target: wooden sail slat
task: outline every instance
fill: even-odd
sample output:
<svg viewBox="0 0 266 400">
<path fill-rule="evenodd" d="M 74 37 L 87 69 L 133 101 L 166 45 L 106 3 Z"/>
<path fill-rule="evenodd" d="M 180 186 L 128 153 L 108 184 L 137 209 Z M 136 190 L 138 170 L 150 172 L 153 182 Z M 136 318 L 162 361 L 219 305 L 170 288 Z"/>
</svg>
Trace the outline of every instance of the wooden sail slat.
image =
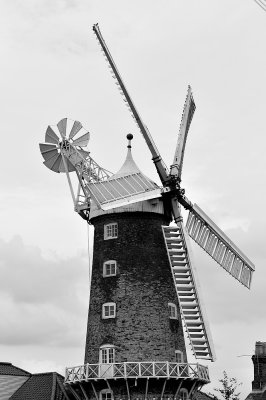
<svg viewBox="0 0 266 400">
<path fill-rule="evenodd" d="M 192 238 L 198 244 L 221 266 L 236 279 L 246 287 L 250 288 L 252 275 L 254 269 L 254 265 L 242 252 L 215 224 L 196 204 L 190 211 L 186 226 L 189 234 Z"/>
</svg>

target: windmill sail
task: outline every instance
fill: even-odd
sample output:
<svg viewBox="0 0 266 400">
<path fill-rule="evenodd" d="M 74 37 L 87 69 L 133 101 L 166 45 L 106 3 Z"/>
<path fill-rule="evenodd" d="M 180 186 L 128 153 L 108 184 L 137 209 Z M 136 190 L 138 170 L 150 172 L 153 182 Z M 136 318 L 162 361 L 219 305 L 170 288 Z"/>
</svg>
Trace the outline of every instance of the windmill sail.
<svg viewBox="0 0 266 400">
<path fill-rule="evenodd" d="M 192 350 L 196 358 L 201 359 L 207 359 L 215 361 L 215 354 L 209 329 L 207 320 L 199 293 L 199 284 L 196 277 L 196 270 L 191 257 L 192 251 L 188 252 L 189 241 L 186 230 L 181 221 L 175 226 L 166 226 L 162 227 L 169 260 L 175 284 L 181 310 L 183 322 L 191 344 Z"/>
<path fill-rule="evenodd" d="M 250 289 L 252 274 L 255 269 L 254 265 L 242 252 L 208 216 L 207 216 L 195 203 L 190 211 L 186 226 L 189 234 L 196 243 L 201 247 L 221 266 L 230 274 L 246 287 Z"/>
<path fill-rule="evenodd" d="M 127 104 L 147 144 L 152 155 L 152 159 L 156 167 L 158 173 L 163 184 L 165 184 L 168 180 L 169 176 L 168 170 L 163 160 L 147 127 L 144 123 L 133 102 L 118 70 L 116 65 L 106 44 L 103 38 L 99 28 L 98 24 L 93 25 L 93 30 L 97 37 L 100 45 L 104 53 L 108 63 L 122 95 L 123 95 L 125 103 Z"/>
<path fill-rule="evenodd" d="M 170 175 L 177 176 L 180 181 L 181 177 L 183 162 L 185 147 L 188 133 L 191 122 L 196 108 L 191 89 L 189 85 L 183 112 L 179 133 L 177 145 L 174 157 L 173 163 L 170 168 Z"/>
</svg>

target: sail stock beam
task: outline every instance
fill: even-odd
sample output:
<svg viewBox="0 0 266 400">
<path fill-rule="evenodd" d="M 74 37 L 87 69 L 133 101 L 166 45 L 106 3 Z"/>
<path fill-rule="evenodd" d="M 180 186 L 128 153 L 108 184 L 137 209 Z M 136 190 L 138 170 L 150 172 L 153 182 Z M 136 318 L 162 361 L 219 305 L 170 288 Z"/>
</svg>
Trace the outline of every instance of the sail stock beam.
<svg viewBox="0 0 266 400">
<path fill-rule="evenodd" d="M 168 183 L 169 179 L 169 172 L 150 133 L 147 127 L 143 121 L 132 100 L 119 72 L 117 67 L 107 46 L 100 31 L 98 24 L 93 25 L 93 30 L 96 35 L 102 50 L 103 51 L 117 84 L 120 90 L 122 95 L 124 96 L 124 100 L 131 112 L 147 144 L 152 155 L 152 159 L 156 167 L 157 171 L 164 186 Z"/>
<path fill-rule="evenodd" d="M 186 226 L 189 234 L 192 239 L 216 261 L 221 266 L 231 275 L 247 288 L 250 288 L 251 284 L 252 274 L 255 269 L 254 265 L 242 252 L 208 216 L 195 204 L 194 204 L 189 214 Z"/>
</svg>

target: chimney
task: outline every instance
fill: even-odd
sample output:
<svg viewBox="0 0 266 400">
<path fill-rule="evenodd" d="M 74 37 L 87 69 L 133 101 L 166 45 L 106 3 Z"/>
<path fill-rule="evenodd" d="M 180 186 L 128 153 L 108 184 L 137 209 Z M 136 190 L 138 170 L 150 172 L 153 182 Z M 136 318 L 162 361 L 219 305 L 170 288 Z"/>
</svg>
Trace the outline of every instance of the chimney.
<svg viewBox="0 0 266 400">
<path fill-rule="evenodd" d="M 255 391 L 261 391 L 266 385 L 266 342 L 256 342 L 255 349 L 255 355 L 252 356 L 252 360 L 254 365 L 254 379 L 252 383 L 252 390 Z"/>
</svg>

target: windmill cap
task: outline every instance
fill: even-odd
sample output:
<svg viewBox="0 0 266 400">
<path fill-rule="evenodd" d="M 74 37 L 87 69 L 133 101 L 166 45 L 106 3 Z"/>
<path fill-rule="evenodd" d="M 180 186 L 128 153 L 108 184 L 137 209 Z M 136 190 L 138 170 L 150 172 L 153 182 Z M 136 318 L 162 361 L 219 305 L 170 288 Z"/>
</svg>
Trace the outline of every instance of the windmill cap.
<svg viewBox="0 0 266 400">
<path fill-rule="evenodd" d="M 157 188 L 157 184 L 152 181 L 143 174 L 142 173 L 139 168 L 136 164 L 132 156 L 131 149 L 131 141 L 133 138 L 133 136 L 130 132 L 128 135 L 127 133 L 128 144 L 127 149 L 128 147 L 126 158 L 122 166 L 118 172 L 111 176 L 108 180 L 109 181 L 119 178 L 136 174 L 138 174 L 144 178 L 145 181 L 146 179 L 150 182 Z"/>
</svg>

